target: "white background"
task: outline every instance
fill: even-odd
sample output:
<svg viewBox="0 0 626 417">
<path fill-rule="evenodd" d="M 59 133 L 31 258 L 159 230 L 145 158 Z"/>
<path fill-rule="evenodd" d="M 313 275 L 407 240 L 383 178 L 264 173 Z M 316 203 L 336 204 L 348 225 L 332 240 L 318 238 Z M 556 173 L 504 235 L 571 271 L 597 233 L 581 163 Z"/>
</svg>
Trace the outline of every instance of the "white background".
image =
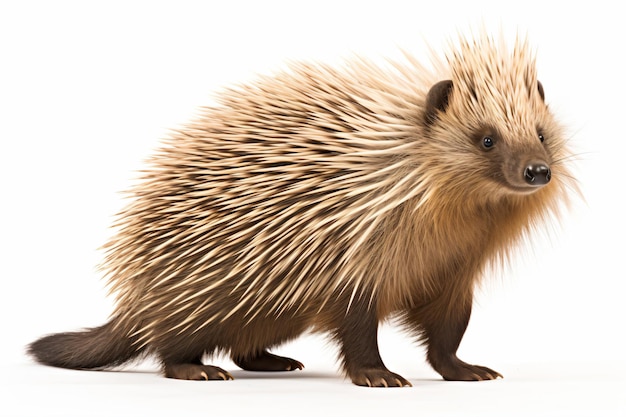
<svg viewBox="0 0 626 417">
<path fill-rule="evenodd" d="M 362 414 L 479 415 L 626 415 L 624 344 L 624 238 L 626 234 L 624 202 L 625 114 L 624 14 L 609 2 L 506 2 L 402 2 L 385 0 L 378 2 L 104 2 L 0 2 L 0 249 L 2 355 L 0 415 L 181 415 L 187 413 L 277 415 Z M 337 372 L 334 347 L 321 337 L 304 337 L 278 351 L 305 362 L 305 371 L 267 376 L 242 372 L 224 358 L 214 362 L 232 371 L 236 381 L 201 383 L 165 380 L 151 361 L 125 372 L 90 372 L 61 370 L 35 365 L 22 353 L 26 344 L 43 334 L 102 324 L 113 309 L 96 268 L 102 254 L 96 249 L 106 241 L 114 214 L 125 204 L 121 195 L 168 129 L 182 125 L 223 86 L 284 68 L 285 61 L 302 59 L 338 63 L 356 53 L 376 59 L 397 56 L 400 47 L 426 58 L 425 42 L 442 51 L 446 40 L 483 23 L 494 35 L 502 30 L 509 39 L 517 32 L 527 35 L 537 50 L 539 74 L 550 106 L 567 126 L 579 159 L 575 171 L 586 201 L 579 200 L 530 245 L 523 248 L 508 269 L 487 275 L 459 354 L 465 360 L 490 366 L 506 375 L 504 380 L 480 383 L 445 383 L 425 364 L 423 351 L 390 325 L 380 331 L 381 354 L 389 368 L 412 381 L 414 389 L 371 390 L 354 387 Z"/>
</svg>

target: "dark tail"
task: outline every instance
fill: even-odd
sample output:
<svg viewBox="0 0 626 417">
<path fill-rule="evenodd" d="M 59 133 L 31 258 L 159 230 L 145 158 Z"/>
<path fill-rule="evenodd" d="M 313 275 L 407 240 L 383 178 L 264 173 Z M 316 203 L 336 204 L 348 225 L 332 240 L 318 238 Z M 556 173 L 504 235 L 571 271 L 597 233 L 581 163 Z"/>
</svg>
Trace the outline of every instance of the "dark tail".
<svg viewBox="0 0 626 417">
<path fill-rule="evenodd" d="M 57 333 L 40 338 L 28 346 L 28 353 L 34 357 L 37 361 L 43 364 L 58 367 L 74 369 L 93 369 L 111 367 L 123 364 L 140 354 L 142 350 L 133 344 L 134 340 L 129 337 L 123 326 L 119 326 L 114 318 L 105 325 L 79 332 Z"/>
</svg>

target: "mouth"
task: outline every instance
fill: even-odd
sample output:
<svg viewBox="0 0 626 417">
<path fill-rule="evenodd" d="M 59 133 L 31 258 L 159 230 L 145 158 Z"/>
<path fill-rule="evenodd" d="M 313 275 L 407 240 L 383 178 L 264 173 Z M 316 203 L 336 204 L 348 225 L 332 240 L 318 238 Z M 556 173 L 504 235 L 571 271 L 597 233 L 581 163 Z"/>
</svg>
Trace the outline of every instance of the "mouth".
<svg viewBox="0 0 626 417">
<path fill-rule="evenodd" d="M 506 188 L 510 191 L 515 194 L 522 195 L 529 195 L 534 193 L 544 188 L 546 184 L 533 186 L 527 185 L 522 186 L 511 184 L 506 184 Z"/>
</svg>

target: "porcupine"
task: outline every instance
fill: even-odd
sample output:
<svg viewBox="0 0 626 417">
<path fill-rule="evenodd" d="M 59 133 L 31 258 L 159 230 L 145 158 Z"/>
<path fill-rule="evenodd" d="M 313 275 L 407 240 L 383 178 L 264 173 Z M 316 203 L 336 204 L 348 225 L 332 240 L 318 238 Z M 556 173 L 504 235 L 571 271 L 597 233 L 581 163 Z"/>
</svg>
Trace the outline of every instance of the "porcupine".
<svg viewBox="0 0 626 417">
<path fill-rule="evenodd" d="M 155 156 L 116 225 L 118 232 L 107 245 L 103 268 L 117 303 L 109 322 L 100 327 L 46 336 L 30 344 L 29 351 L 40 363 L 66 368 L 97 369 L 115 366 L 147 353 L 159 357 L 166 377 L 195 380 L 233 379 L 226 370 L 202 363 L 203 357 L 222 351 L 244 370 L 281 371 L 304 368 L 300 361 L 271 354 L 268 350 L 307 331 L 328 333 L 338 343 L 343 370 L 355 385 L 404 386 L 411 383 L 385 367 L 378 350 L 377 329 L 381 321 L 392 316 L 426 347 L 428 363 L 446 380 L 488 380 L 502 376 L 492 369 L 463 362 L 455 355 L 470 318 L 474 287 L 488 264 L 507 257 L 512 248 L 565 202 L 571 176 L 565 163 L 570 156 L 562 128 L 546 105 L 542 84 L 537 79 L 534 53 L 525 41 L 517 40 L 512 49 L 483 33 L 473 41 L 462 38 L 443 60 L 435 57 L 431 70 L 412 57 L 383 67 L 357 56 L 340 68 L 319 64 L 299 63 L 276 75 L 225 90 L 216 106 L 205 109 L 200 117 L 172 135 Z"/>
</svg>

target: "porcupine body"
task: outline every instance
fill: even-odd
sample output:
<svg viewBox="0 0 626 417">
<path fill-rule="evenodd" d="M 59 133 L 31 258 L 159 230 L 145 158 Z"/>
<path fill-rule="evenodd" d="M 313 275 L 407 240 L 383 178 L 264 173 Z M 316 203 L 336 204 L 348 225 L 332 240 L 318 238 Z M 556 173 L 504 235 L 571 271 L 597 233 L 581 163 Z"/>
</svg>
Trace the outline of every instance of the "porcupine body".
<svg viewBox="0 0 626 417">
<path fill-rule="evenodd" d="M 271 354 L 268 350 L 309 330 L 329 333 L 339 344 L 343 369 L 356 385 L 403 386 L 410 382 L 385 368 L 377 347 L 377 325 L 392 315 L 427 346 L 427 361 L 447 380 L 485 380 L 501 376 L 489 368 L 464 363 L 455 354 L 470 318 L 474 286 L 488 263 L 501 258 L 566 198 L 568 152 L 561 128 L 545 104 L 543 87 L 537 79 L 533 55 L 526 43 L 517 41 L 512 51 L 483 34 L 475 41 L 463 41 L 430 71 L 409 56 L 406 64 L 394 64 L 386 69 L 356 58 L 341 69 L 299 63 L 286 72 L 223 92 L 218 106 L 205 109 L 201 117 L 173 135 L 153 158 L 128 207 L 120 214 L 117 235 L 107 244 L 104 268 L 116 297 L 116 308 L 108 324 L 81 332 L 54 334 L 32 342 L 28 351 L 43 364 L 76 369 L 105 368 L 123 363 L 143 353 L 159 357 L 166 376 L 183 379 L 231 379 L 228 371 L 202 363 L 202 357 L 217 352 L 227 352 L 242 369 L 265 371 L 302 369 L 301 362 Z"/>
</svg>

